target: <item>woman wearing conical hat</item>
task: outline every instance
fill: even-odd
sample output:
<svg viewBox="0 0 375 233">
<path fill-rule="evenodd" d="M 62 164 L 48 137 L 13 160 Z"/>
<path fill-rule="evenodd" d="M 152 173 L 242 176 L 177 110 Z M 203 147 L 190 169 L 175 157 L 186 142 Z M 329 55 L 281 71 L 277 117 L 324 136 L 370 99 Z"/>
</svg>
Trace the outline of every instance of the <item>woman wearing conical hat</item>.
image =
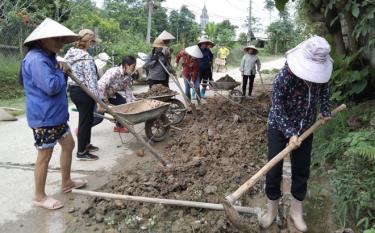
<svg viewBox="0 0 375 233">
<path fill-rule="evenodd" d="M 249 83 L 248 94 L 249 97 L 251 97 L 256 71 L 260 72 L 261 65 L 260 61 L 257 55 L 258 51 L 255 46 L 251 45 L 244 47 L 244 50 L 245 54 L 243 57 L 241 61 L 240 69 L 243 80 L 242 85 L 242 90 L 243 96 L 246 96 L 246 93 L 247 83 Z"/>
<path fill-rule="evenodd" d="M 150 53 L 146 59 L 146 62 L 144 66 L 147 71 L 148 71 L 147 80 L 148 83 L 150 88 L 151 89 L 153 85 L 157 84 L 161 84 L 167 87 L 169 87 L 169 83 L 168 76 L 167 72 L 164 69 L 160 62 L 162 62 L 164 66 L 168 69 L 170 69 L 170 66 L 168 62 L 167 58 L 163 52 L 163 49 L 167 47 L 166 46 L 163 41 L 164 40 L 159 39 L 155 39 L 152 45 L 153 48 L 151 54 Z"/>
<path fill-rule="evenodd" d="M 213 81 L 212 74 L 213 59 L 213 55 L 210 49 L 214 46 L 215 46 L 214 42 L 204 37 L 199 40 L 198 45 L 203 55 L 203 58 L 199 59 L 199 64 L 200 68 L 199 69 L 200 74 L 200 78 L 202 82 L 202 87 L 201 92 L 200 94 L 202 98 L 205 98 L 205 94 L 207 86 L 208 81 Z M 194 99 L 194 94 L 193 97 Z"/>
<path fill-rule="evenodd" d="M 79 36 L 64 26 L 48 18 L 46 18 L 27 38 L 24 43 L 28 51 L 22 62 L 21 71 L 21 80 L 24 88 L 26 100 L 26 114 L 28 125 L 32 129 L 35 142 L 34 144 L 38 152 L 34 173 L 35 181 L 35 195 L 33 201 L 34 205 L 49 209 L 58 209 L 64 207 L 61 202 L 47 195 L 45 191 L 45 186 L 48 170 L 48 166 L 55 145 L 59 143 L 62 148 L 60 158 L 62 178 L 62 192 L 69 192 L 74 188 L 79 188 L 85 186 L 86 182 L 81 180 L 72 180 L 70 176 L 72 153 L 74 146 L 74 141 L 67 123 L 69 118 L 68 109 L 68 102 L 66 92 L 66 85 L 65 72 L 69 69 L 67 65 L 56 61 L 56 55 L 64 45 L 79 39 Z"/>
<path fill-rule="evenodd" d="M 185 89 L 185 93 L 187 97 L 191 100 L 191 94 L 190 89 L 193 88 L 193 89 L 199 97 L 200 97 L 200 86 L 199 67 L 199 63 L 198 59 L 202 58 L 204 56 L 203 55 L 200 49 L 197 45 L 194 45 L 181 50 L 176 56 L 176 64 L 178 65 L 181 60 L 182 62 L 182 70 L 181 75 L 182 75 L 184 79 Z M 197 100 L 199 101 L 200 98 Z"/>
</svg>

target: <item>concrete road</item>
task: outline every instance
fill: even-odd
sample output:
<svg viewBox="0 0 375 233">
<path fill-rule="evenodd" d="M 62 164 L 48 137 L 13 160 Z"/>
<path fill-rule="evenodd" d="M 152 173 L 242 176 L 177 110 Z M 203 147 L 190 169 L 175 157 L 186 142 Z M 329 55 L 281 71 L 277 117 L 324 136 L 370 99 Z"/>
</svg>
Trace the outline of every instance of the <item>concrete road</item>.
<svg viewBox="0 0 375 233">
<path fill-rule="evenodd" d="M 56 233 L 65 232 L 65 225 L 69 209 L 80 201 L 74 194 L 61 194 L 59 164 L 60 147 L 56 145 L 50 164 L 50 171 L 47 178 L 46 189 L 47 193 L 64 202 L 66 207 L 58 211 L 50 211 L 31 206 L 34 190 L 34 180 L 33 171 L 37 152 L 33 145 L 33 139 L 32 132 L 28 126 L 25 117 L 21 116 L 18 121 L 10 122 L 0 122 L 0 178 L 0 222 L 0 232 L 43 232 Z M 101 186 L 110 179 L 111 173 L 119 169 L 130 169 L 138 163 L 155 160 L 148 152 L 145 157 L 137 157 L 133 151 L 142 147 L 131 134 L 122 134 L 122 141 L 119 134 L 113 132 L 113 124 L 105 120 L 100 124 L 92 129 L 92 143 L 101 149 L 95 153 L 101 158 L 96 161 L 77 161 L 73 159 L 72 166 L 72 178 L 84 178 L 90 181 L 85 189 L 92 190 Z M 214 73 L 215 80 L 227 74 L 241 82 L 241 77 L 238 68 L 222 73 Z M 281 68 L 285 61 L 280 59 L 267 64 L 262 64 L 263 69 L 276 68 Z M 69 124 L 73 132 L 78 124 L 78 113 L 70 111 L 70 119 Z M 134 86 L 135 92 L 147 92 L 148 86 Z M 136 131 L 144 135 L 144 124 L 137 124 Z M 170 81 L 171 89 L 178 90 L 177 86 Z M 206 92 L 209 96 L 215 94 L 212 92 Z M 182 101 L 182 95 L 177 96 Z M 179 82 L 183 85 L 182 78 Z"/>
</svg>

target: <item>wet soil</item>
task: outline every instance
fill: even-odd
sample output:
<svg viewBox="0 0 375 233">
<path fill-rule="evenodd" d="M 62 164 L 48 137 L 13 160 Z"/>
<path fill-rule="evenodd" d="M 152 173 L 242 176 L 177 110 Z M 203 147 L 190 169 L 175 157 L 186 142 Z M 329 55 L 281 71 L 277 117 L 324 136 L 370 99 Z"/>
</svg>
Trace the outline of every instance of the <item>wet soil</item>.
<svg viewBox="0 0 375 233">
<path fill-rule="evenodd" d="M 142 99 L 155 97 L 169 95 L 173 95 L 177 94 L 176 92 L 161 84 L 155 84 L 157 85 L 153 85 L 151 89 L 150 89 L 146 92 L 135 94 L 136 98 Z"/>
<path fill-rule="evenodd" d="M 235 79 L 234 79 L 230 76 L 228 74 L 222 77 L 215 81 L 218 82 L 236 82 Z"/>
<path fill-rule="evenodd" d="M 231 193 L 259 170 L 265 163 L 266 131 L 265 119 L 261 119 L 240 106 L 234 105 L 220 97 L 209 98 L 201 108 L 198 119 L 193 119 L 192 115 L 188 115 L 180 126 L 184 131 L 172 131 L 168 141 L 164 145 L 164 157 L 174 165 L 166 168 L 155 164 L 147 163 L 140 165 L 129 171 L 119 172 L 114 175 L 113 179 L 96 191 L 121 194 L 150 197 L 197 201 L 201 202 L 220 203 L 224 197 Z M 101 198 L 89 198 L 88 205 L 73 213 L 77 218 L 78 224 L 86 226 L 92 230 L 107 232 L 238 232 L 227 219 L 223 211 L 216 211 L 115 200 L 108 200 Z M 263 181 L 255 185 L 239 201 L 238 205 L 254 206 L 261 195 Z M 253 100 L 246 101 L 243 105 L 262 115 L 267 115 L 269 104 L 269 98 L 265 102 Z M 255 216 L 246 216 L 247 223 L 252 226 L 252 232 L 260 232 Z"/>
</svg>

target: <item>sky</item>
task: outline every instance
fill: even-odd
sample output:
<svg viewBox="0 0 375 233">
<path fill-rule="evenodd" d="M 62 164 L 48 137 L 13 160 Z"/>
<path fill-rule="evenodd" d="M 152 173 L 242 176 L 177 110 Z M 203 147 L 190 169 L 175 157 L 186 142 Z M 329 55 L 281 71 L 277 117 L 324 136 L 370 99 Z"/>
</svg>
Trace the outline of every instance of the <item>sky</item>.
<svg viewBox="0 0 375 233">
<path fill-rule="evenodd" d="M 247 29 L 245 23 L 246 18 L 249 14 L 249 4 L 250 0 L 182 0 L 167 0 L 161 5 L 169 10 L 167 11 L 175 10 L 179 10 L 182 5 L 186 5 L 190 11 L 191 11 L 195 14 L 197 23 L 201 22 L 200 21 L 200 16 L 205 3 L 208 13 L 209 17 L 209 22 L 213 22 L 217 23 L 221 22 L 226 19 L 230 20 L 232 24 L 238 26 L 237 33 L 238 34 L 241 32 L 247 32 Z M 264 29 L 270 24 L 269 12 L 264 8 L 264 0 L 252 0 L 252 16 L 258 18 Z M 276 9 L 271 13 L 271 21 L 275 21 L 278 17 L 278 13 Z M 103 0 L 96 0 L 98 6 L 100 6 Z"/>
</svg>

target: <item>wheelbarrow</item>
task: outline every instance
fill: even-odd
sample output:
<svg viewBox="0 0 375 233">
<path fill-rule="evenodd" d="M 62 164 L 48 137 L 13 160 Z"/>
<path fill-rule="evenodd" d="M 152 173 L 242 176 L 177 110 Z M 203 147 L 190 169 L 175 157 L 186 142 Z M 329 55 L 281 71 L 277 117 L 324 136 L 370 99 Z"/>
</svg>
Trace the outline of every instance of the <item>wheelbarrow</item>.
<svg viewBox="0 0 375 233">
<path fill-rule="evenodd" d="M 146 98 L 165 102 L 170 104 L 168 109 L 166 110 L 165 114 L 171 123 L 172 124 L 178 124 L 182 122 L 186 114 L 187 110 L 184 104 L 179 100 L 174 97 L 179 93 L 176 92 L 172 94 L 163 95 L 159 96 L 151 96 Z"/>
<path fill-rule="evenodd" d="M 133 125 L 144 122 L 145 124 L 145 133 L 147 138 L 153 141 L 158 142 L 163 141 L 167 136 L 169 132 L 170 126 L 170 122 L 168 118 L 165 114 L 169 108 L 170 104 L 165 102 L 160 101 L 151 99 L 144 99 L 129 103 L 115 106 L 112 106 L 111 109 L 122 118 L 128 122 Z"/>
<path fill-rule="evenodd" d="M 210 82 L 212 86 L 212 90 L 216 92 L 221 91 L 229 91 L 229 99 L 230 99 L 237 103 L 241 103 L 243 99 L 243 93 L 239 90 L 234 88 L 242 84 L 239 82 Z"/>
</svg>

